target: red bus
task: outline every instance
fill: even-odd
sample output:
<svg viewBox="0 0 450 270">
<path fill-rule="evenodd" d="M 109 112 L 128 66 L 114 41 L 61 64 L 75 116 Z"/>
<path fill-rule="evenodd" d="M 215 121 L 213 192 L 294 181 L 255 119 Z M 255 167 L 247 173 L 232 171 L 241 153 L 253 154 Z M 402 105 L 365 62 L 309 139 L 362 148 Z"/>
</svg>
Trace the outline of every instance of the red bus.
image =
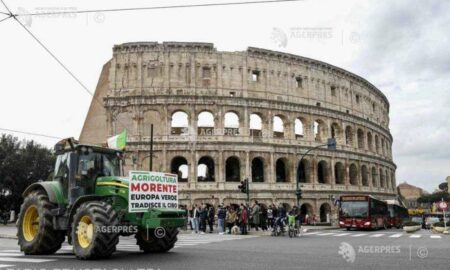
<svg viewBox="0 0 450 270">
<path fill-rule="evenodd" d="M 398 228 L 398 229 L 402 227 L 404 222 L 408 220 L 409 220 L 409 216 L 407 208 L 401 206 L 393 203 L 387 202 L 388 204 L 389 218 L 389 227 L 394 227 Z"/>
<path fill-rule="evenodd" d="M 348 230 L 353 229 L 377 229 L 382 228 L 386 229 L 388 225 L 389 216 L 387 203 L 383 201 L 375 199 L 374 197 L 365 195 L 346 195 L 340 197 L 339 224 L 341 228 L 345 228 Z"/>
</svg>

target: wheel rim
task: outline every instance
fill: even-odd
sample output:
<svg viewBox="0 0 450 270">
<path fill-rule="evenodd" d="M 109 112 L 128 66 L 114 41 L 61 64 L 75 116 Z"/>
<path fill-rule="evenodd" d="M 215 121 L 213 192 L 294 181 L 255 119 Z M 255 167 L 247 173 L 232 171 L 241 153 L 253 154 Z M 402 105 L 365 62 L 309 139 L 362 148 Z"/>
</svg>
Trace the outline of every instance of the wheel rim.
<svg viewBox="0 0 450 270">
<path fill-rule="evenodd" d="M 83 216 L 80 220 L 78 225 L 77 232 L 77 237 L 79 245 L 83 248 L 86 248 L 91 244 L 93 236 L 94 230 L 94 224 L 92 223 L 92 219 L 88 216 Z"/>
<path fill-rule="evenodd" d="M 38 210 L 36 206 L 30 206 L 26 211 L 24 216 L 22 225 L 23 235 L 26 241 L 30 242 L 33 241 L 38 233 L 39 229 L 39 215 Z"/>
</svg>

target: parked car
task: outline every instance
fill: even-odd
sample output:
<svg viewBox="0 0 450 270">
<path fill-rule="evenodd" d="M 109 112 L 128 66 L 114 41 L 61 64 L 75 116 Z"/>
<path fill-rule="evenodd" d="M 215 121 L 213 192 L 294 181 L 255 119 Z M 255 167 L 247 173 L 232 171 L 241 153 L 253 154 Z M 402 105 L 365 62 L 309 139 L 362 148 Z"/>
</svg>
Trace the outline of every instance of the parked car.
<svg viewBox="0 0 450 270">
<path fill-rule="evenodd" d="M 437 217 L 429 217 L 427 218 L 426 219 L 425 224 L 425 228 L 427 229 L 431 229 L 432 225 L 438 222 L 440 222 L 440 219 Z"/>
</svg>

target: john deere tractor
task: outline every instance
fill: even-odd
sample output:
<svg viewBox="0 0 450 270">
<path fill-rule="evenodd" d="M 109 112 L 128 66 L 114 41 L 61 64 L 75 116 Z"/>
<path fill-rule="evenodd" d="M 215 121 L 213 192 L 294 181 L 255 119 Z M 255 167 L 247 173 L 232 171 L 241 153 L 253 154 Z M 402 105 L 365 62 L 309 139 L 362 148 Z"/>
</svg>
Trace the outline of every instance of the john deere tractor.
<svg viewBox="0 0 450 270">
<path fill-rule="evenodd" d="M 71 138 L 60 141 L 54 146 L 57 157 L 54 173 L 51 181 L 40 181 L 32 184 L 23 193 L 24 199 L 17 224 L 18 230 L 17 237 L 21 249 L 26 255 L 51 254 L 59 250 L 66 237 L 71 245 L 76 256 L 80 259 L 93 259 L 109 257 L 116 249 L 120 235 L 130 235 L 134 234 L 138 245 L 145 253 L 154 252 L 165 252 L 173 248 L 177 240 L 178 228 L 185 225 L 185 212 L 179 209 L 161 208 L 150 208 L 144 212 L 132 213 L 128 212 L 129 180 L 121 176 L 123 152 L 98 146 L 82 145 Z"/>
</svg>

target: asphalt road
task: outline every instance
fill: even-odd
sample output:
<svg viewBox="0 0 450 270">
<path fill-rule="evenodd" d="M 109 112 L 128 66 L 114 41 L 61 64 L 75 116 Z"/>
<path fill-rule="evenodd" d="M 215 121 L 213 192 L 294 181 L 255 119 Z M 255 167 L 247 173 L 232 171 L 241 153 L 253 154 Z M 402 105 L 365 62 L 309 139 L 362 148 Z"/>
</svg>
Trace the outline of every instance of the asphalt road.
<svg viewBox="0 0 450 270">
<path fill-rule="evenodd" d="M 75 259 L 70 246 L 65 245 L 57 254 L 50 256 L 25 256 L 19 252 L 16 239 L 0 239 L 0 268 L 7 269 L 162 269 L 216 269 L 256 269 L 260 270 L 267 269 L 382 269 L 450 269 L 450 236 L 432 234 L 428 231 L 420 231 L 413 234 L 407 234 L 400 230 L 391 229 L 378 231 L 346 231 L 340 230 L 313 232 L 308 232 L 297 238 L 261 236 L 247 236 L 247 237 L 211 234 L 199 235 L 181 234 L 176 247 L 171 252 L 164 254 L 144 254 L 138 251 L 133 238 L 122 238 L 119 243 L 118 250 L 110 259 L 94 261 L 82 261 Z"/>
</svg>

